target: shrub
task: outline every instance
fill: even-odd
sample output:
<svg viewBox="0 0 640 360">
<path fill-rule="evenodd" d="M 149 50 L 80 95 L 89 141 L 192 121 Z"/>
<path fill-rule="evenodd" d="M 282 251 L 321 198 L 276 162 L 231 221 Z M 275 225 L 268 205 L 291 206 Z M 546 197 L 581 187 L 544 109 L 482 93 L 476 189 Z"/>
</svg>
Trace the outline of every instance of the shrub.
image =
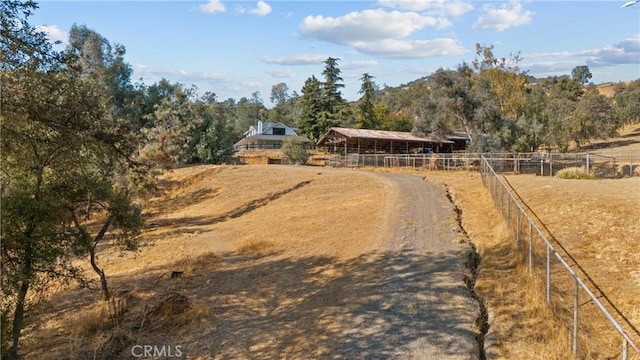
<svg viewBox="0 0 640 360">
<path fill-rule="evenodd" d="M 281 152 L 284 162 L 288 164 L 303 165 L 307 164 L 308 159 L 310 155 L 309 151 L 305 147 L 303 143 L 300 139 L 295 138 L 291 138 L 286 140 L 282 142 Z"/>
<path fill-rule="evenodd" d="M 586 169 L 583 165 L 582 167 L 571 167 L 562 169 L 557 172 L 556 175 L 558 178 L 567 179 L 596 179 L 595 174 L 586 171 Z"/>
</svg>

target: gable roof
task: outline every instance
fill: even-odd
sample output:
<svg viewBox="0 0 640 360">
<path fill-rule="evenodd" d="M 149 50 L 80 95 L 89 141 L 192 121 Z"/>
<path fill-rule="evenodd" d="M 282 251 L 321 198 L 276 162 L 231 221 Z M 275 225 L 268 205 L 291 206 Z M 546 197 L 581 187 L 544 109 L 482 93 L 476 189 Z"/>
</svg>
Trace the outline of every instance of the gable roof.
<svg viewBox="0 0 640 360">
<path fill-rule="evenodd" d="M 325 143 L 330 142 L 328 138 L 332 134 L 339 134 L 347 138 L 354 139 L 380 140 L 397 141 L 422 142 L 445 143 L 453 143 L 452 141 L 444 140 L 436 140 L 417 136 L 409 132 L 362 129 L 348 128 L 332 127 L 320 140 L 318 143 Z"/>
<path fill-rule="evenodd" d="M 284 128 L 294 134 L 289 136 L 297 136 L 297 130 L 281 122 L 261 122 L 259 119 L 256 124 L 250 126 L 248 130 L 242 134 L 246 137 L 260 135 L 264 135 L 269 130 L 276 127 L 280 128 Z"/>
</svg>

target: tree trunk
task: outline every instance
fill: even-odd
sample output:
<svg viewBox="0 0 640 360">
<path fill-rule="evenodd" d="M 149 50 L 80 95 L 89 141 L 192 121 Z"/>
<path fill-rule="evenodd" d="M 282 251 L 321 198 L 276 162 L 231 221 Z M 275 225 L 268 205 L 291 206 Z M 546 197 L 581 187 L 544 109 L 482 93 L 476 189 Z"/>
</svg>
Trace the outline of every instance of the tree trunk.
<svg viewBox="0 0 640 360">
<path fill-rule="evenodd" d="M 91 265 L 95 272 L 99 275 L 101 283 L 101 287 L 104 299 L 104 300 L 108 301 L 110 298 L 110 293 L 108 287 L 107 279 L 105 274 L 103 270 L 98 267 L 96 261 L 96 248 L 99 242 L 104 236 L 109 227 L 114 220 L 114 216 L 112 214 L 106 221 L 94 240 L 94 244 L 90 249 L 90 261 Z"/>
<path fill-rule="evenodd" d="M 110 298 L 110 293 L 108 287 L 107 279 L 105 274 L 103 270 L 98 267 L 95 260 L 95 247 L 92 247 L 90 251 L 90 260 L 92 267 L 97 274 L 99 275 L 101 283 L 101 289 L 103 294 L 104 300 L 108 301 Z"/>
<path fill-rule="evenodd" d="M 18 295 L 14 316 L 12 327 L 12 344 L 8 356 L 8 360 L 14 360 L 18 359 L 18 348 L 24 316 L 24 310 L 26 297 L 30 284 L 29 280 L 23 280 L 19 290 Z"/>
</svg>

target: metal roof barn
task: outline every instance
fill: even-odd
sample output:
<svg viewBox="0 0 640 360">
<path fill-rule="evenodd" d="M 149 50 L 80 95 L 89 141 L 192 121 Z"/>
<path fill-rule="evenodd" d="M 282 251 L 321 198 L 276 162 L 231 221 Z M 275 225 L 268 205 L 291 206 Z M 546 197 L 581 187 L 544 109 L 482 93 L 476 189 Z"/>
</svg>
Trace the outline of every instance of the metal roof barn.
<svg viewBox="0 0 640 360">
<path fill-rule="evenodd" d="M 428 151 L 439 152 L 453 152 L 454 141 L 442 140 L 436 140 L 417 136 L 409 132 L 389 131 L 333 127 L 318 141 L 317 145 L 325 148 L 330 152 L 353 153 L 365 154 L 368 153 L 386 153 L 391 154 L 424 152 Z"/>
</svg>

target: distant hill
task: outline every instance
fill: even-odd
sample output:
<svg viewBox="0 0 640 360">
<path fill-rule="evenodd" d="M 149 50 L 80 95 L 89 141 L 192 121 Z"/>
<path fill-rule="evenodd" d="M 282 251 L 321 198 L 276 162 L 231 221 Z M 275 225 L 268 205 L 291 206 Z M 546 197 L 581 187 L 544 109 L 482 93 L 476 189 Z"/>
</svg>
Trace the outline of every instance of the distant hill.
<svg viewBox="0 0 640 360">
<path fill-rule="evenodd" d="M 389 90 L 394 89 L 399 89 L 412 87 L 422 85 L 428 82 L 432 75 L 427 75 L 411 81 L 410 82 L 393 87 L 387 86 L 379 90 L 379 95 L 383 95 L 385 93 Z M 622 81 L 618 82 L 608 82 L 595 85 L 600 93 L 608 97 L 613 97 L 615 94 L 616 86 L 620 84 L 628 85 L 632 81 Z M 527 79 L 530 84 L 536 84 L 554 77 L 541 78 L 537 78 L 533 76 L 527 75 Z M 569 75 L 564 75 L 556 77 L 560 78 L 565 77 L 569 78 Z"/>
</svg>

